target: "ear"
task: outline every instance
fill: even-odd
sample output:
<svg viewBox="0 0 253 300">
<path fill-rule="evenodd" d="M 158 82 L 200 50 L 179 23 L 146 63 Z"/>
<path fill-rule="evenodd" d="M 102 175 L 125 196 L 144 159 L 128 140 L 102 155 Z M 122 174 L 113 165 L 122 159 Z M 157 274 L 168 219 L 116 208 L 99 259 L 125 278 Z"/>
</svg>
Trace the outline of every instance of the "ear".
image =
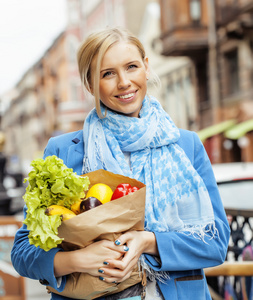
<svg viewBox="0 0 253 300">
<path fill-rule="evenodd" d="M 146 71 L 147 79 L 149 76 L 150 70 L 148 57 L 146 56 L 144 59 L 144 64 Z"/>
</svg>

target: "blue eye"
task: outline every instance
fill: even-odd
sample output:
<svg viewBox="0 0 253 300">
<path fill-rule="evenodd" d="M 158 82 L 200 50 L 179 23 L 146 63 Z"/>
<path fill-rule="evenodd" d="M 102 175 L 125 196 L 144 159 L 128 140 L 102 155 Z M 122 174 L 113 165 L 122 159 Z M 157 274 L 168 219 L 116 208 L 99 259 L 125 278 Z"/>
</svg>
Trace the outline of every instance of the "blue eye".
<svg viewBox="0 0 253 300">
<path fill-rule="evenodd" d="M 130 64 L 128 68 L 130 69 L 135 68 L 137 68 L 137 66 L 133 64 L 131 66 Z"/>
</svg>

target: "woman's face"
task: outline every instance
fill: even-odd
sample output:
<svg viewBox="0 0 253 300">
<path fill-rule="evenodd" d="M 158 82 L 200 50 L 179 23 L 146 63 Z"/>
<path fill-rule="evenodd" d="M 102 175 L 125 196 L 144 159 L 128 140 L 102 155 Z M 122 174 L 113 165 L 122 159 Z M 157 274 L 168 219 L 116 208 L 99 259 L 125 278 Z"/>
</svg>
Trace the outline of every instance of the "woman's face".
<svg viewBox="0 0 253 300">
<path fill-rule="evenodd" d="M 130 117 L 138 117 L 147 89 L 147 78 L 149 70 L 148 61 L 147 57 L 143 60 L 137 47 L 130 43 L 121 41 L 121 42 L 115 44 L 107 50 L 102 60 L 99 83 L 100 100 L 104 103 L 103 104 L 112 110 Z M 91 67 L 91 72 L 95 72 L 96 60 L 93 60 Z"/>
</svg>

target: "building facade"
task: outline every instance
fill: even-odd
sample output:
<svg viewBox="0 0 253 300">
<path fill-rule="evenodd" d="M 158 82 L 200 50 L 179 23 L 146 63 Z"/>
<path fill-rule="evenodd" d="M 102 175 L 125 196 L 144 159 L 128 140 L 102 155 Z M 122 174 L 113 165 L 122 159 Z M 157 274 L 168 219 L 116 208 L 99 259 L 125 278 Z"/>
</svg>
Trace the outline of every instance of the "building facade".
<svg viewBox="0 0 253 300">
<path fill-rule="evenodd" d="M 33 66 L 29 68 L 14 88 L 15 92 L 8 99 L 8 103 L 2 117 L 2 129 L 7 137 L 5 144 L 5 151 L 9 158 L 11 164 L 26 174 L 32 159 L 43 155 L 42 149 L 45 147 L 47 142 L 50 137 L 64 131 L 64 123 L 59 123 L 59 104 L 68 101 L 68 88 L 67 84 L 69 80 L 67 69 L 67 60 L 65 52 L 66 37 L 65 33 L 61 33 L 55 40 L 52 45 L 44 54 Z"/>
<path fill-rule="evenodd" d="M 198 119 L 196 103 L 195 76 L 195 66 L 188 57 L 166 57 L 161 55 L 153 45 L 154 40 L 160 35 L 160 12 L 159 1 L 145 0 L 134 1 L 130 0 L 67 0 L 68 8 L 68 18 L 66 30 L 58 36 L 40 59 L 31 67 L 27 71 L 14 88 L 15 94 L 9 94 L 6 108 L 2 117 L 2 129 L 8 137 L 5 146 L 5 151 L 10 159 L 10 164 L 25 174 L 28 172 L 31 160 L 38 157 L 42 157 L 44 149 L 50 137 L 63 133 L 81 129 L 88 113 L 94 106 L 93 97 L 83 89 L 79 75 L 76 57 L 77 50 L 82 40 L 92 31 L 109 26 L 119 26 L 127 28 L 140 38 L 147 52 L 151 67 L 161 80 L 161 87 L 156 88 L 150 84 L 149 93 L 157 97 L 179 127 L 195 130 L 198 126 Z"/>
<path fill-rule="evenodd" d="M 194 64 L 196 69 L 197 101 L 199 120 L 199 129 L 203 129 L 199 133 L 202 140 L 213 163 L 241 161 L 253 161 L 253 66 L 253 0 L 239 0 L 235 1 L 225 0 L 183 0 L 179 1 L 173 0 L 160 0 L 161 12 L 161 34 L 158 42 L 162 45 L 161 53 L 166 56 L 188 56 Z"/>
</svg>

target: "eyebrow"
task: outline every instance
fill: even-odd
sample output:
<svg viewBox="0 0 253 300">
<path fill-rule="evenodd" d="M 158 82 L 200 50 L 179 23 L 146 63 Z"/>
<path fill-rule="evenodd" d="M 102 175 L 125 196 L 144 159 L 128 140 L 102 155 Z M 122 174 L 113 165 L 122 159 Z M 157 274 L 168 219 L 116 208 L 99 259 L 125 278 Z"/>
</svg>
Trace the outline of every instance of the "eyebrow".
<svg viewBox="0 0 253 300">
<path fill-rule="evenodd" d="M 128 65 L 135 64 L 133 63 L 137 64 L 135 63 L 141 63 L 137 60 L 133 61 L 131 61 L 126 63 L 125 66 Z M 99 72 L 102 73 L 108 71 L 114 70 L 114 68 L 109 68 L 111 67 L 104 69 Z"/>
</svg>

